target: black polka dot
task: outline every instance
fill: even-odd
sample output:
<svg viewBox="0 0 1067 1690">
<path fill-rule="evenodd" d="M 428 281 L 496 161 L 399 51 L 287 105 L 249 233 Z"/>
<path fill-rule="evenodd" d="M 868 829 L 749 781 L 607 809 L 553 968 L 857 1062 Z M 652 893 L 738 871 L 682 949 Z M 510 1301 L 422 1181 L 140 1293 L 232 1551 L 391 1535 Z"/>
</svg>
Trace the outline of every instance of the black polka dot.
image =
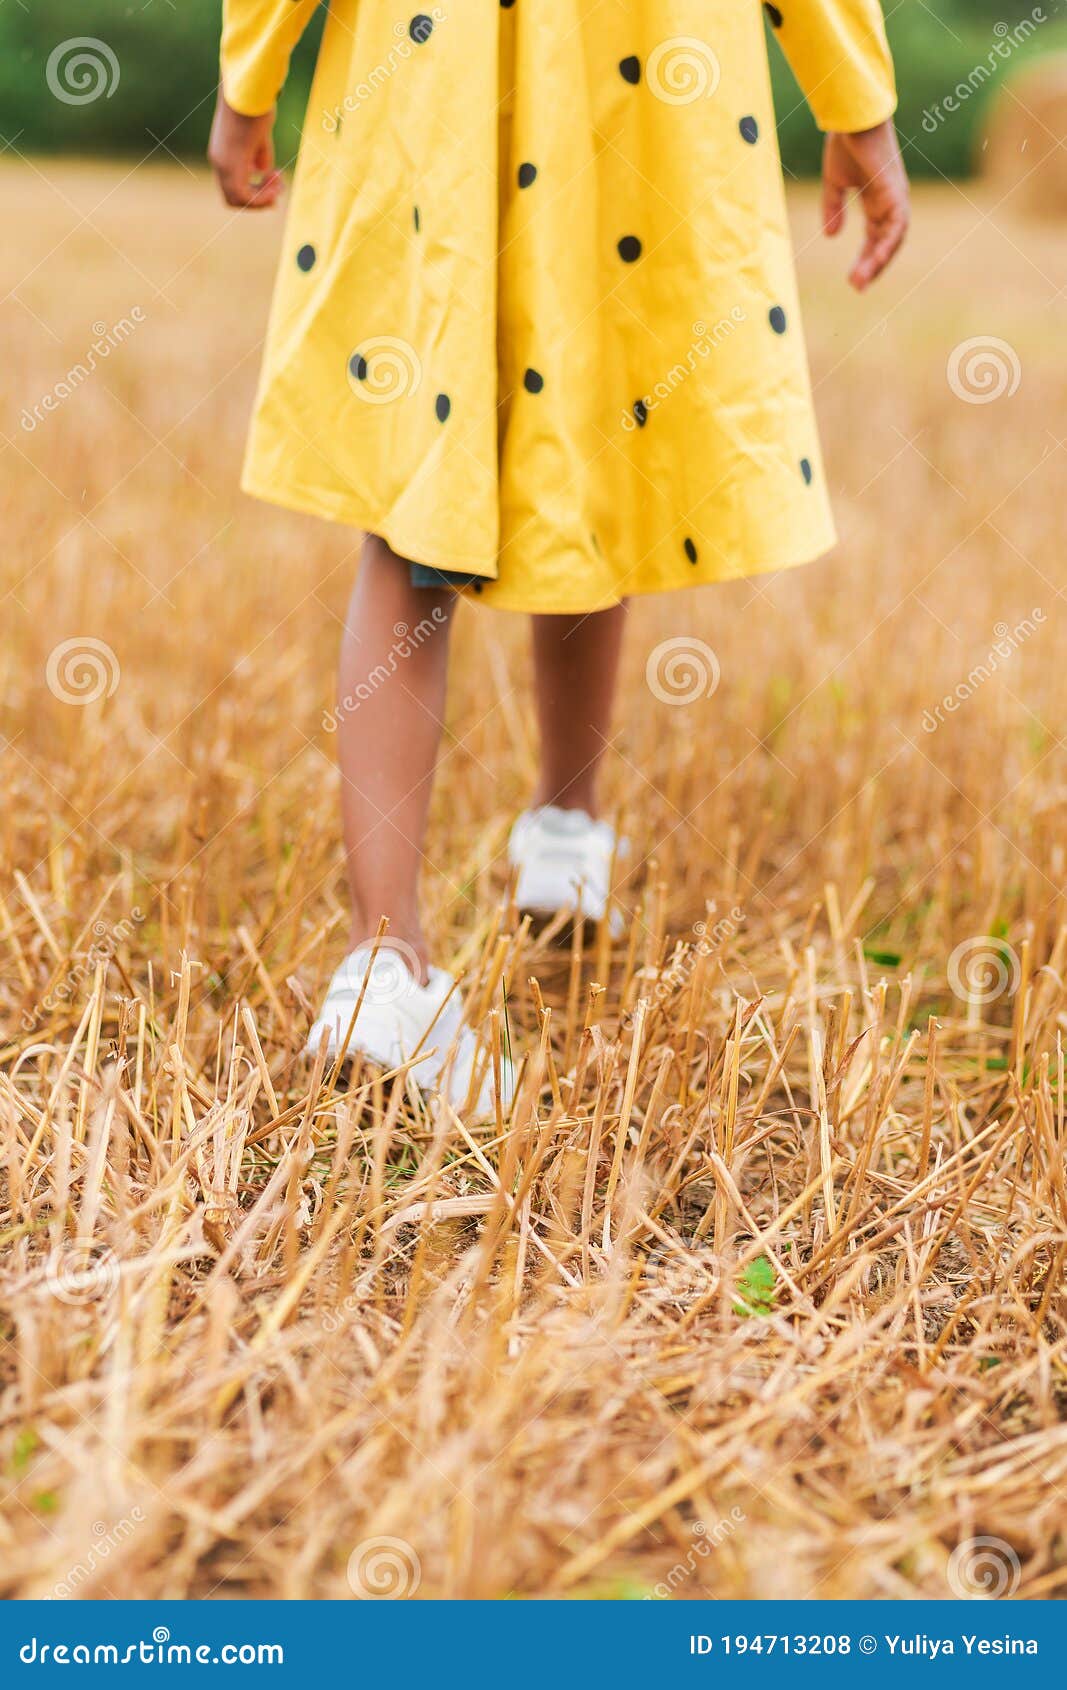
<svg viewBox="0 0 1067 1690">
<path fill-rule="evenodd" d="M 687 537 L 684 541 L 684 551 L 687 558 L 691 564 L 695 564 L 698 560 L 698 554 L 696 546 L 691 537 Z"/>
<path fill-rule="evenodd" d="M 298 268 L 303 272 L 309 272 L 316 262 L 316 250 L 311 244 L 305 244 L 297 251 L 296 260 Z"/>
<path fill-rule="evenodd" d="M 361 381 L 365 381 L 368 373 L 368 366 L 366 358 L 358 352 L 354 352 L 350 357 L 348 366 L 350 374 L 355 378 Z"/>
<path fill-rule="evenodd" d="M 637 55 L 630 55 L 620 60 L 618 68 L 624 80 L 633 85 L 639 84 L 641 71 L 640 60 Z"/>
<path fill-rule="evenodd" d="M 786 313 L 780 305 L 776 305 L 770 309 L 768 316 L 770 325 L 774 332 L 780 335 L 785 333 L 787 324 Z"/>
<path fill-rule="evenodd" d="M 633 413 L 638 426 L 643 428 L 647 422 L 648 412 L 647 405 L 643 399 L 638 399 L 634 404 L 633 409 Z"/>
<path fill-rule="evenodd" d="M 764 10 L 770 23 L 775 30 L 780 29 L 783 24 L 783 16 L 782 12 L 777 5 L 767 3 L 765 1 Z"/>
<path fill-rule="evenodd" d="M 811 485 L 813 478 L 813 470 L 810 461 L 805 457 L 800 460 L 800 468 L 802 476 L 806 484 Z"/>
<path fill-rule="evenodd" d="M 429 39 L 434 27 L 432 18 L 425 14 L 416 14 L 411 20 L 409 27 L 409 35 L 416 44 L 423 44 Z"/>
<path fill-rule="evenodd" d="M 417 205 L 413 207 L 413 223 L 415 231 L 419 232 L 421 228 L 421 216 L 419 207 Z"/>
<path fill-rule="evenodd" d="M 532 394 L 540 393 L 544 386 L 544 378 L 538 371 L 529 367 L 525 372 L 523 380 L 526 391 Z"/>
<path fill-rule="evenodd" d="M 509 9 L 514 6 L 516 0 L 500 0 L 501 6 L 504 9 Z"/>
<path fill-rule="evenodd" d="M 640 257 L 642 250 L 642 244 L 638 237 L 632 235 L 628 235 L 621 238 L 617 244 L 617 249 L 624 262 L 630 263 L 634 262 Z"/>
<path fill-rule="evenodd" d="M 448 395 L 444 393 L 439 393 L 436 398 L 435 403 L 435 412 L 438 420 L 443 423 L 448 419 L 451 409 L 451 401 Z"/>
<path fill-rule="evenodd" d="M 758 139 L 759 133 L 758 122 L 754 116 L 746 115 L 739 121 L 739 129 L 742 137 L 748 144 L 755 144 Z"/>
<path fill-rule="evenodd" d="M 532 185 L 537 176 L 537 168 L 532 162 L 525 162 L 520 165 L 517 178 L 519 187 L 524 189 Z"/>
</svg>

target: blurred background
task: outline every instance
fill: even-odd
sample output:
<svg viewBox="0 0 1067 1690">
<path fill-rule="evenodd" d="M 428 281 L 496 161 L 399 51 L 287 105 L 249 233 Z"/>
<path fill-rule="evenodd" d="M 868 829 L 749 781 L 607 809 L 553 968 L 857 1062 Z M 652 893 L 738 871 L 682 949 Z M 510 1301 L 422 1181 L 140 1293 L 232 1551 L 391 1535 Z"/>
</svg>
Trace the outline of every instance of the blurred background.
<svg viewBox="0 0 1067 1690">
<path fill-rule="evenodd" d="M 0 108 L 3 142 L 34 152 L 78 151 L 143 156 L 155 148 L 185 158 L 203 156 L 215 92 L 220 0 L 152 0 L 133 6 L 125 0 L 96 0 L 88 17 L 70 0 L 35 0 L 32 8 L 10 3 L 0 8 Z M 985 121 L 990 103 L 1002 89 L 1002 71 L 1067 47 L 1067 20 L 1061 0 L 1035 5 L 1019 0 L 888 0 L 885 10 L 900 83 L 899 126 L 909 145 L 909 168 L 916 177 L 966 176 L 982 161 Z M 41 100 L 41 90 L 48 54 L 77 24 L 109 43 L 121 65 L 121 79 L 113 94 L 86 107 Z M 782 151 L 787 170 L 801 176 L 818 168 L 818 137 L 780 53 L 771 58 L 779 106 Z M 294 155 L 324 11 L 299 46 L 279 111 L 278 144 L 282 159 Z M 949 120 L 930 121 L 955 86 L 966 88 Z"/>
</svg>

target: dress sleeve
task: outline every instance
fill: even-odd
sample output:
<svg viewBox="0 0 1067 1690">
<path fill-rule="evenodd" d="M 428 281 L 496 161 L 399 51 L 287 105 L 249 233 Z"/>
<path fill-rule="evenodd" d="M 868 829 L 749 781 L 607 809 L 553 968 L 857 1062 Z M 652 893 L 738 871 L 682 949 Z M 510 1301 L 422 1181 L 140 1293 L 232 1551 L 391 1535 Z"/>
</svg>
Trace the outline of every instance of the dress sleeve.
<svg viewBox="0 0 1067 1690">
<path fill-rule="evenodd" d="M 272 110 L 287 76 L 290 56 L 321 0 L 224 0 L 221 46 L 221 81 L 226 102 L 243 115 L 260 115 Z"/>
<path fill-rule="evenodd" d="M 852 133 L 875 127 L 891 116 L 897 103 L 892 59 L 886 35 L 880 0 L 779 0 L 763 7 L 821 130 Z"/>
</svg>

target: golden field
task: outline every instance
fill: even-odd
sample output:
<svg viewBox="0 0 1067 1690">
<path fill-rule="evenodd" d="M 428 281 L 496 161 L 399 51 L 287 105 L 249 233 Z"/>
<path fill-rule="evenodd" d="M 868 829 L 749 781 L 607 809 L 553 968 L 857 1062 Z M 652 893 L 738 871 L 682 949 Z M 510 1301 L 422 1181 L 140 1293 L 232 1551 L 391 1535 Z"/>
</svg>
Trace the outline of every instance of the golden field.
<svg viewBox="0 0 1067 1690">
<path fill-rule="evenodd" d="M 908 251 L 866 300 L 847 294 L 844 251 L 818 239 L 813 194 L 794 198 L 800 273 L 841 546 L 809 569 L 634 606 L 608 805 L 632 843 L 618 892 L 625 934 L 530 935 L 509 912 L 501 846 L 536 768 L 523 625 L 483 609 L 462 612 L 424 896 L 436 951 L 491 1022 L 506 1004 L 524 1075 L 511 1119 L 485 1124 L 438 1112 L 397 1080 L 357 1068 L 348 1087 L 299 1056 L 309 1014 L 344 944 L 345 910 L 332 736 L 323 724 L 358 537 L 248 502 L 235 488 L 280 223 L 224 213 L 205 174 L 178 167 L 8 163 L 1 173 L 13 241 L 5 247 L 0 952 L 1 1588 L 11 1596 L 875 1597 L 1067 1594 L 1067 1187 L 1065 1177 L 1067 670 L 1056 650 L 1062 612 L 1067 227 L 1018 223 L 970 184 L 921 192 Z M 662 641 L 695 642 L 683 671 L 647 665 Z M 87 375 L 56 390 L 102 334 L 116 342 Z"/>
</svg>

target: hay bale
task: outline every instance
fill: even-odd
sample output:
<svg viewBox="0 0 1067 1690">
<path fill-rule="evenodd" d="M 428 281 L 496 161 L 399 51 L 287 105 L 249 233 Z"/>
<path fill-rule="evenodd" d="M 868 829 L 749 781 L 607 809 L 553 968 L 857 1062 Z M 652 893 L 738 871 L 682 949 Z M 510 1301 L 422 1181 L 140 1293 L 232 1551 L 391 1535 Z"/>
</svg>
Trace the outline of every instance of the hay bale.
<svg viewBox="0 0 1067 1690">
<path fill-rule="evenodd" d="M 1067 53 L 1057 53 L 1020 68 L 1005 84 L 980 135 L 977 163 L 979 171 L 998 197 L 1012 210 L 1026 216 L 1058 218 L 1067 214 Z"/>
</svg>

